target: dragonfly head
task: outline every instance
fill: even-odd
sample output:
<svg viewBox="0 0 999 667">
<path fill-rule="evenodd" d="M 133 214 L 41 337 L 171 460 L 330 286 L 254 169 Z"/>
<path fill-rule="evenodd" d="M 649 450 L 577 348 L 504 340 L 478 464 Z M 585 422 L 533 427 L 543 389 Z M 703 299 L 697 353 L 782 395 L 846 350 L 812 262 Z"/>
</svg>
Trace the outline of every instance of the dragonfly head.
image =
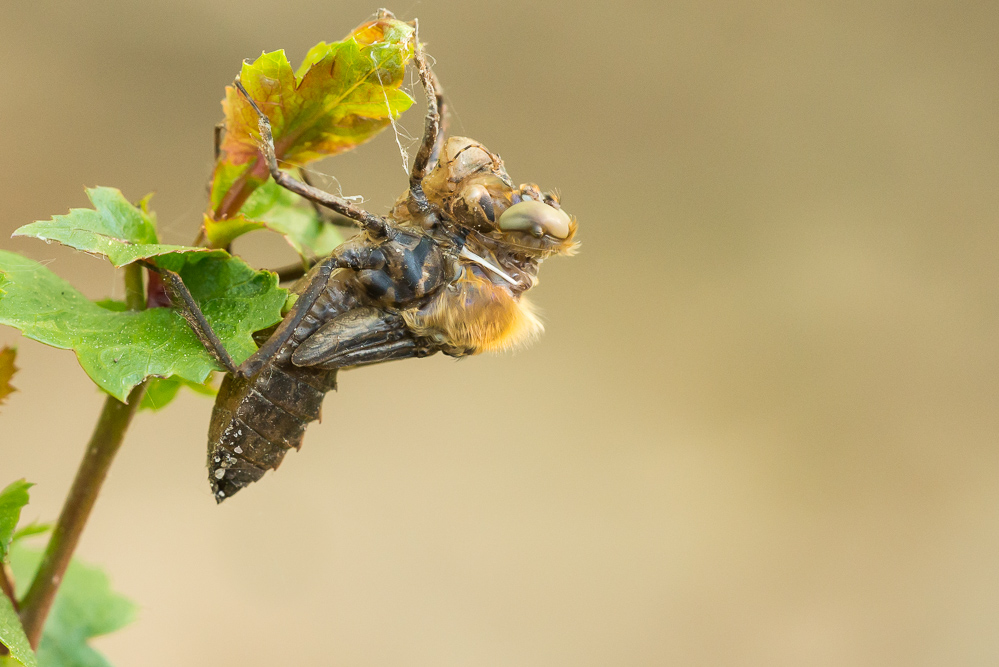
<svg viewBox="0 0 999 667">
<path fill-rule="evenodd" d="M 545 257 L 555 254 L 572 254 L 578 246 L 575 237 L 577 226 L 576 220 L 561 208 L 559 197 L 555 191 L 542 193 L 537 185 L 529 183 L 521 185 L 510 194 L 511 205 L 502 212 L 497 221 L 497 227 L 502 239 L 508 244 L 527 251 L 527 254 Z"/>
<path fill-rule="evenodd" d="M 528 183 L 515 186 L 506 171 L 502 159 L 478 142 L 464 137 L 451 137 L 445 143 L 437 164 L 423 182 L 425 194 L 458 226 L 477 232 L 494 243 L 525 255 L 541 259 L 554 254 L 571 254 L 579 244 L 575 241 L 576 221 L 562 209 L 558 194 L 554 192 L 542 192 L 536 184 Z"/>
</svg>

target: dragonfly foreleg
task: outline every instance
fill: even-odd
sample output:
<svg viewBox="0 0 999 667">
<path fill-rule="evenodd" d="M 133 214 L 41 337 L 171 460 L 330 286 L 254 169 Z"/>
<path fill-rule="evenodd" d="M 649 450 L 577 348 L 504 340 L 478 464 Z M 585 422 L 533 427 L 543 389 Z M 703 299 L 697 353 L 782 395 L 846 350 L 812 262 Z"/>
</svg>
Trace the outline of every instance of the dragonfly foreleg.
<svg viewBox="0 0 999 667">
<path fill-rule="evenodd" d="M 441 126 L 446 110 L 442 87 L 429 65 L 419 39 L 418 23 L 414 18 L 414 57 L 427 101 L 427 112 L 423 139 L 412 166 L 410 177 L 410 187 L 419 191 L 422 197 L 422 182 L 428 170 L 432 166 L 440 152 L 444 133 Z"/>
<path fill-rule="evenodd" d="M 359 207 L 347 200 L 304 183 L 279 169 L 270 121 L 245 89 L 238 78 L 234 83 L 237 89 L 251 106 L 258 117 L 258 126 L 261 138 L 260 150 L 271 175 L 279 185 L 309 200 L 317 203 L 356 221 L 364 228 L 377 237 L 387 237 L 390 233 L 391 225 L 385 218 L 373 214 Z"/>
<path fill-rule="evenodd" d="M 310 203 L 319 219 L 324 224 L 328 224 L 339 227 L 356 229 L 356 222 L 340 214 L 329 213 L 329 210 L 321 206 L 315 201 L 310 200 Z M 305 170 L 301 168 L 300 173 L 301 180 L 307 185 L 311 187 L 315 187 L 313 183 Z"/>
</svg>

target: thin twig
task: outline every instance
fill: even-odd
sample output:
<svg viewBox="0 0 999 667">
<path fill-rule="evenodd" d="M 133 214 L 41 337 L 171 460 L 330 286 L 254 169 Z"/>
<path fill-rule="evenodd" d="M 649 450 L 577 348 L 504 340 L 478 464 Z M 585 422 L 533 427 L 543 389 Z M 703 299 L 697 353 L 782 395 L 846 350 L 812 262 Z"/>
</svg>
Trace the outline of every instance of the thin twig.
<svg viewBox="0 0 999 667">
<path fill-rule="evenodd" d="M 12 573 L 8 565 L 5 563 L 0 562 L 0 588 L 5 595 L 11 600 L 15 611 L 19 610 Z"/>
<path fill-rule="evenodd" d="M 45 621 L 53 603 L 57 591 L 109 469 L 144 393 L 146 381 L 132 389 L 125 404 L 111 396 L 107 397 L 83 458 L 50 539 L 36 575 L 22 601 L 20 615 L 25 632 L 32 647 L 37 648 Z M 126 298 L 129 308 L 137 310 L 145 306 L 144 293 L 142 289 L 142 267 L 130 264 L 125 270 Z"/>
<path fill-rule="evenodd" d="M 297 280 L 306 274 L 308 269 L 314 264 L 314 260 L 310 260 L 307 268 L 302 262 L 268 270 L 278 275 L 279 283 L 286 283 L 292 281 Z"/>
</svg>

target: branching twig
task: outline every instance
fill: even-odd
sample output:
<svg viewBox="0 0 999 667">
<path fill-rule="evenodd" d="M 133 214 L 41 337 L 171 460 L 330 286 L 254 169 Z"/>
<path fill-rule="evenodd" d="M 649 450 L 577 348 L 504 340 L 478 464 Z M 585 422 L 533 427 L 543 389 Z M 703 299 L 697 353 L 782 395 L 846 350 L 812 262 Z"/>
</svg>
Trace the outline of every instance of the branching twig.
<svg viewBox="0 0 999 667">
<path fill-rule="evenodd" d="M 20 613 L 25 632 L 33 648 L 37 648 L 45 621 L 65 572 L 115 455 L 120 447 L 129 424 L 137 409 L 147 384 L 143 382 L 132 390 L 127 398 L 127 404 L 122 403 L 112 396 L 108 396 L 58 520 L 55 526 L 38 570 L 22 602 Z M 142 268 L 136 264 L 125 267 L 126 300 L 130 309 L 139 310 L 145 306 L 142 284 Z"/>
</svg>

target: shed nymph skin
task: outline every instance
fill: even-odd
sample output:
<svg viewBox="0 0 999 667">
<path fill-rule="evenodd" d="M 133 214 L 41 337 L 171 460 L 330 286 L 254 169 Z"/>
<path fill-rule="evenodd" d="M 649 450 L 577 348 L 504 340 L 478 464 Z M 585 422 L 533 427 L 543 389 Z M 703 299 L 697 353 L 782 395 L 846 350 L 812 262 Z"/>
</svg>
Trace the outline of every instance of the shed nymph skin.
<svg viewBox="0 0 999 667">
<path fill-rule="evenodd" d="M 164 271 L 165 285 L 206 348 L 226 371 L 212 414 L 208 440 L 209 482 L 219 503 L 280 465 L 287 450 L 301 446 L 307 424 L 319 418 L 324 395 L 336 386 L 337 371 L 394 360 L 425 357 L 439 352 L 456 357 L 514 348 L 533 340 L 543 327 L 525 293 L 537 285 L 540 263 L 554 255 L 571 255 L 576 249 L 576 220 L 562 209 L 559 197 L 530 182 L 515 186 L 499 157 L 474 140 L 458 136 L 445 140 L 439 124 L 444 114 L 443 94 L 416 38 L 414 56 L 427 97 L 426 131 L 410 172 L 409 186 L 386 217 L 373 214 L 338 196 L 317 189 L 279 168 L 270 121 L 238 80 L 234 84 L 258 117 L 260 152 L 272 178 L 284 188 L 355 221 L 360 231 L 320 261 L 290 289 L 296 298 L 281 322 L 267 333 L 258 351 L 237 368 L 178 274 Z"/>
</svg>

